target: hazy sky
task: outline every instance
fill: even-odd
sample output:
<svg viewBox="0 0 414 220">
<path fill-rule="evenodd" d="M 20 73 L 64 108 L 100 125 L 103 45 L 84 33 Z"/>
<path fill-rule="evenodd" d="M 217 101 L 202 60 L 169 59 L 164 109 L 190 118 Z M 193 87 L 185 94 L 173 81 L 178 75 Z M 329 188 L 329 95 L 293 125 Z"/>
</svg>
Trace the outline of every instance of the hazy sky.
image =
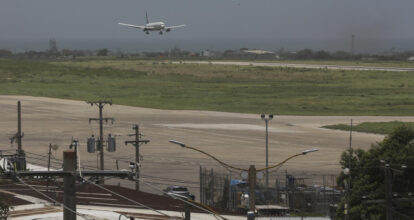
<svg viewBox="0 0 414 220">
<path fill-rule="evenodd" d="M 355 34 L 359 51 L 386 50 L 392 48 L 403 50 L 414 48 L 414 0 L 246 0 L 78 0 L 0 0 L 0 48 L 16 49 L 36 49 L 47 48 L 47 39 L 56 38 L 60 47 L 84 48 L 88 46 L 95 48 L 105 47 L 114 48 L 138 50 L 153 48 L 170 48 L 176 45 L 185 48 L 226 48 L 251 47 L 273 49 L 284 47 L 289 49 L 311 48 L 336 50 L 349 48 L 351 34 Z M 156 32 L 148 35 L 136 29 L 120 26 L 118 22 L 137 24 L 145 24 L 145 10 L 148 10 L 150 21 L 164 21 L 168 25 L 187 24 L 188 26 L 160 36 Z M 104 39 L 111 41 L 93 46 L 87 42 L 81 46 L 71 46 L 63 39 L 88 39 L 93 42 Z M 40 39 L 40 48 L 35 48 L 32 44 L 10 43 L 19 40 Z M 130 41 L 121 45 L 120 39 L 133 39 L 134 43 Z M 272 44 L 250 39 L 269 39 Z M 308 43 L 299 43 L 294 39 L 306 39 Z M 230 44 L 238 40 L 245 40 L 246 43 Z M 190 46 L 188 39 L 196 40 Z M 213 41 L 216 39 L 228 39 L 225 41 Z M 208 39 L 209 43 L 201 44 L 207 41 L 202 39 Z"/>
<path fill-rule="evenodd" d="M 145 11 L 148 10 L 151 22 L 161 20 L 171 25 L 185 23 L 189 27 L 172 32 L 170 37 L 209 38 L 339 38 L 347 37 L 352 33 L 362 38 L 414 38 L 414 0 L 261 0 L 124 0 L 120 1 L 108 0 L 0 0 L 0 38 L 6 39 L 11 38 L 127 38 L 135 37 L 148 38 L 143 33 L 117 25 L 118 22 L 141 24 L 145 22 Z"/>
</svg>

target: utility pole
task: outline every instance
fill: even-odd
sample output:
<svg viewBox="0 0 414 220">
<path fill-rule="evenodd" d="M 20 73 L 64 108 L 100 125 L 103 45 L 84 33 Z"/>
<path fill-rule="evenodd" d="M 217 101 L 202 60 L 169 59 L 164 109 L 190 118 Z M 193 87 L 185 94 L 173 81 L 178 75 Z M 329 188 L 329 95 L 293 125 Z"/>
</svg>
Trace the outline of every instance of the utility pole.
<svg viewBox="0 0 414 220">
<path fill-rule="evenodd" d="M 140 174 L 140 164 L 139 166 L 140 160 L 139 147 L 142 143 L 146 144 L 149 143 L 149 140 L 140 140 L 140 138 L 142 135 L 143 134 L 139 133 L 139 124 L 138 126 L 137 124 L 133 126 L 133 130 L 135 130 L 135 133 L 133 134 L 128 135 L 131 136 L 135 136 L 135 140 L 133 141 L 125 141 L 125 145 L 130 144 L 134 145 L 136 149 L 135 160 L 135 168 L 136 186 L 135 188 L 137 192 L 138 191 L 140 190 L 139 178 Z"/>
<path fill-rule="evenodd" d="M 50 142 L 49 146 L 48 159 L 48 166 L 47 171 L 50 171 L 50 163 L 51 155 L 52 145 Z M 49 176 L 47 179 L 47 192 L 50 190 L 48 190 L 49 188 Z"/>
<path fill-rule="evenodd" d="M 22 138 L 23 136 L 21 132 L 21 104 L 19 100 L 18 103 L 18 130 L 16 138 L 17 137 L 18 148 L 18 152 L 19 156 L 22 156 L 23 152 L 22 147 Z"/>
<path fill-rule="evenodd" d="M 391 220 L 393 219 L 392 210 L 392 186 L 391 179 L 392 179 L 390 166 L 389 164 L 385 164 L 385 169 L 384 167 L 385 175 L 385 196 L 386 214 L 386 220 Z"/>
<path fill-rule="evenodd" d="M 384 171 L 384 189 L 385 199 L 376 199 L 363 201 L 363 203 L 370 204 L 382 204 L 382 206 L 385 206 L 385 219 L 388 220 L 393 220 L 393 204 L 396 204 L 398 207 L 398 203 L 412 203 L 412 199 L 410 193 L 409 195 L 408 193 L 409 197 L 393 198 L 393 186 L 392 188 L 393 183 L 394 175 L 402 174 L 404 172 L 403 171 L 395 169 L 396 168 L 391 168 L 391 164 L 390 164 L 384 160 L 380 160 L 381 164 L 382 163 L 381 167 Z M 409 219 L 409 216 L 405 216 L 404 214 L 400 213 L 395 213 L 408 218 L 403 218 L 405 219 Z M 401 164 L 401 165 L 402 170 L 407 168 L 407 166 L 403 164 Z"/>
<path fill-rule="evenodd" d="M 98 142 L 98 151 L 100 151 L 100 170 L 104 170 L 104 157 L 103 138 L 103 121 L 105 120 L 106 124 L 107 123 L 109 119 L 113 124 L 114 119 L 112 118 L 103 118 L 103 114 L 102 111 L 105 105 L 107 104 L 112 105 L 112 101 L 104 101 L 101 100 L 97 101 L 88 101 L 86 102 L 92 106 L 95 105 L 99 108 L 99 118 L 91 118 L 89 119 L 89 123 L 92 121 L 99 121 L 100 130 L 100 134 Z M 101 179 L 100 183 L 104 183 L 103 179 Z"/>
<path fill-rule="evenodd" d="M 69 175 L 65 175 L 64 178 L 64 204 L 67 208 L 64 209 L 64 220 L 76 220 L 76 213 L 74 212 L 76 209 L 76 178 L 75 174 L 76 170 L 76 152 L 74 151 L 64 151 L 63 154 L 63 170 L 66 172 L 71 172 L 71 174 Z"/>
<path fill-rule="evenodd" d="M 24 156 L 24 152 L 22 148 L 22 139 L 24 136 L 24 134 L 22 134 L 21 117 L 21 104 L 19 100 L 17 103 L 17 133 L 13 136 L 10 139 L 11 143 L 17 142 L 17 152 L 18 156 Z"/>
<path fill-rule="evenodd" d="M 352 136 L 353 122 L 351 118 L 350 125 L 350 134 L 349 145 L 349 149 L 348 168 L 348 183 L 346 186 L 346 192 L 347 190 L 346 199 L 345 210 L 346 220 L 349 220 L 350 218 L 350 212 L 351 204 L 350 206 L 351 190 L 351 170 L 352 152 Z"/>
<path fill-rule="evenodd" d="M 248 172 L 248 177 L 249 183 L 248 181 L 249 187 L 249 211 L 253 212 L 254 214 L 255 208 L 255 194 L 256 176 L 256 169 L 254 165 L 250 165 Z"/>
<path fill-rule="evenodd" d="M 76 170 L 77 164 L 77 153 L 73 150 L 68 150 L 63 152 L 63 171 L 60 170 L 56 171 L 19 171 L 12 173 L 18 177 L 34 177 L 36 178 L 41 177 L 45 178 L 56 177 L 62 178 L 63 176 L 64 182 L 63 215 L 63 220 L 76 220 L 76 215 L 82 215 L 76 212 L 76 193 L 77 189 L 76 182 L 77 178 L 92 177 L 94 178 L 113 177 L 127 178 L 131 180 L 133 179 L 133 173 L 126 171 L 84 171 Z M 52 151 L 54 145 L 51 145 Z"/>
</svg>

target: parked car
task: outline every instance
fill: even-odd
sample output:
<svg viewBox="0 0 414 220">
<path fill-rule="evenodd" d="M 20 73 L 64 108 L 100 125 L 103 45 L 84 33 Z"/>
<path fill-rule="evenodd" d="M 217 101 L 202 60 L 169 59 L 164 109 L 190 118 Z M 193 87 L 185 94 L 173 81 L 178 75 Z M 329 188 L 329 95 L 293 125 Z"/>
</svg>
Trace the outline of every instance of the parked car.
<svg viewBox="0 0 414 220">
<path fill-rule="evenodd" d="M 195 196 L 188 191 L 187 187 L 181 186 L 169 186 L 165 189 L 164 190 L 164 195 L 170 196 L 177 197 L 185 199 L 189 199 L 194 200 L 195 198 Z"/>
</svg>

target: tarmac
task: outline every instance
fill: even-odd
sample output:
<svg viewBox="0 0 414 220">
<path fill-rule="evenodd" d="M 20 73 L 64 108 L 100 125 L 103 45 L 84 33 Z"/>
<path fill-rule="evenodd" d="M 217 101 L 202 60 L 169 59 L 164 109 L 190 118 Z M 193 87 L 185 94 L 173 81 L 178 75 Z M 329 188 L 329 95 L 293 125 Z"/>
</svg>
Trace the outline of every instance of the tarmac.
<svg viewBox="0 0 414 220">
<path fill-rule="evenodd" d="M 335 65 L 313 64 L 298 64 L 278 62 L 260 62 L 238 61 L 183 61 L 179 62 L 173 62 L 177 64 L 182 63 L 203 64 L 226 65 L 250 66 L 274 67 L 283 67 L 296 68 L 319 69 L 344 70 L 365 71 L 383 71 L 400 72 L 404 71 L 413 72 L 414 68 L 391 67 L 369 66 L 363 66 L 341 65 Z"/>
<path fill-rule="evenodd" d="M 117 152 L 105 152 L 105 170 L 116 170 L 116 160 L 118 160 L 118 169 L 129 169 L 129 161 L 135 161 L 135 149 L 131 145 L 125 146 L 124 141 L 134 139 L 128 135 L 133 133 L 132 126 L 138 123 L 144 139 L 149 139 L 149 143 L 140 147 L 141 161 L 141 190 L 158 194 L 168 185 L 185 185 L 198 199 L 199 187 L 199 166 L 225 173 L 229 172 L 213 160 L 198 152 L 182 148 L 167 141 L 174 139 L 214 155 L 220 160 L 237 167 L 247 168 L 253 163 L 258 169 L 265 166 L 265 124 L 258 114 L 228 113 L 224 112 L 164 110 L 116 105 L 106 105 L 103 110 L 104 117 L 115 117 L 114 124 L 109 123 L 104 126 L 104 138 L 110 133 L 117 137 Z M 0 149 L 12 152 L 16 149 L 16 144 L 10 144 L 9 138 L 17 132 L 17 100 L 22 101 L 23 148 L 27 153 L 29 163 L 46 166 L 49 143 L 60 145 L 58 149 L 52 152 L 53 163 L 51 168 L 60 169 L 61 165 L 62 151 L 69 149 L 72 137 L 79 140 L 80 161 L 84 169 L 97 169 L 97 153 L 87 153 L 86 141 L 89 136 L 99 134 L 99 128 L 96 122 L 89 123 L 89 118 L 98 118 L 98 108 L 81 101 L 25 96 L 0 96 Z M 338 174 L 341 169 L 339 162 L 341 153 L 349 148 L 350 132 L 325 129 L 320 126 L 341 123 L 348 124 L 352 118 L 355 124 L 370 121 L 414 121 L 414 117 L 358 116 L 292 116 L 276 115 L 269 123 L 269 165 L 275 164 L 294 154 L 313 148 L 319 148 L 318 152 L 295 158 L 286 163 L 279 171 L 270 173 L 271 177 L 287 172 L 291 174 Z M 383 139 L 383 135 L 354 132 L 352 136 L 352 147 L 368 149 L 371 145 Z M 105 183 L 133 187 L 136 183 L 112 179 Z M 241 178 L 240 173 L 232 172 L 233 178 Z"/>
</svg>

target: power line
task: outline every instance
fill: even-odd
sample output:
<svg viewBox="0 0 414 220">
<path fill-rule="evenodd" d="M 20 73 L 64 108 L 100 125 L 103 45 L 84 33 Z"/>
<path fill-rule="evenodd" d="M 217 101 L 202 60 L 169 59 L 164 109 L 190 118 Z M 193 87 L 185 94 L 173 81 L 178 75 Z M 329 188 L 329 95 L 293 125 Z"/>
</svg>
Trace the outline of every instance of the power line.
<svg viewBox="0 0 414 220">
<path fill-rule="evenodd" d="M 207 209 L 203 207 L 198 206 L 193 203 L 192 203 L 177 196 L 172 195 L 168 194 L 167 195 L 175 199 L 177 199 L 185 203 L 200 209 L 207 212 L 211 214 L 217 219 L 218 219 L 217 216 L 221 217 L 222 219 L 226 219 L 217 213 L 213 211 Z M 151 188 L 158 190 L 162 192 L 163 192 L 163 190 L 150 184 L 145 182 L 141 177 L 140 179 L 138 180 L 142 182 Z"/>
<path fill-rule="evenodd" d="M 37 192 L 45 197 L 49 199 L 55 203 L 59 204 L 60 205 L 65 209 L 66 209 L 75 214 L 84 218 L 85 219 L 89 220 L 89 219 L 85 217 L 84 215 L 73 210 L 69 208 L 65 205 L 64 204 L 57 201 L 45 194 L 41 192 L 35 188 L 30 185 L 26 183 L 18 177 L 16 177 L 17 180 L 23 184 L 27 186 L 33 190 Z M 91 218 L 90 220 L 93 220 Z"/>
<path fill-rule="evenodd" d="M 117 193 L 102 186 L 98 184 L 96 184 L 90 181 L 85 179 L 86 178 L 82 178 L 83 180 L 100 188 L 106 191 L 118 196 L 139 206 L 140 207 L 144 207 L 160 214 L 164 216 L 168 217 L 172 219 L 177 219 L 173 217 L 166 214 L 162 212 L 152 208 L 143 204 L 128 198 Z"/>
</svg>

